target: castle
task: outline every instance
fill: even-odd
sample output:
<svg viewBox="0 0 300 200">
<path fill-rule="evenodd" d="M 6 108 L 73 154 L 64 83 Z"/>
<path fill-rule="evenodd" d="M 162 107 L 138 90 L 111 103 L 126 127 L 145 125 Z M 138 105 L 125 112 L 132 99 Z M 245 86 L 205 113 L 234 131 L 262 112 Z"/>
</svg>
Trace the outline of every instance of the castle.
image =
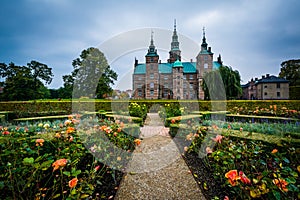
<svg viewBox="0 0 300 200">
<path fill-rule="evenodd" d="M 171 49 L 169 52 L 169 57 L 166 63 L 162 63 L 157 52 L 157 50 L 154 44 L 153 35 L 151 33 L 151 39 L 147 54 L 145 56 L 145 63 L 140 63 L 135 58 L 133 78 L 133 91 L 132 98 L 137 99 L 204 99 L 204 92 L 202 89 L 203 74 L 214 69 L 218 69 L 222 65 L 221 56 L 217 57 L 217 61 L 213 61 L 213 52 L 206 42 L 205 31 L 203 27 L 203 35 L 201 49 L 196 58 L 196 62 L 181 62 L 181 54 L 176 27 L 176 22 L 175 20 L 171 44 Z"/>
</svg>

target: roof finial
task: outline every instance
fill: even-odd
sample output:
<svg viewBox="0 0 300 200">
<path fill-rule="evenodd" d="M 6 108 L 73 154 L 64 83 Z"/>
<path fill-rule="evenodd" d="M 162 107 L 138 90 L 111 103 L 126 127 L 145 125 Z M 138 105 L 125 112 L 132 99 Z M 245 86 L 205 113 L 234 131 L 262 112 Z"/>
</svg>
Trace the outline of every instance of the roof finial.
<svg viewBox="0 0 300 200">
<path fill-rule="evenodd" d="M 154 44 L 153 39 L 153 35 L 154 33 L 152 29 L 151 31 L 151 45 L 153 45 Z"/>
<path fill-rule="evenodd" d="M 174 19 L 174 30 L 176 30 L 176 19 Z"/>
<path fill-rule="evenodd" d="M 205 38 L 205 27 L 203 27 L 203 38 Z"/>
</svg>

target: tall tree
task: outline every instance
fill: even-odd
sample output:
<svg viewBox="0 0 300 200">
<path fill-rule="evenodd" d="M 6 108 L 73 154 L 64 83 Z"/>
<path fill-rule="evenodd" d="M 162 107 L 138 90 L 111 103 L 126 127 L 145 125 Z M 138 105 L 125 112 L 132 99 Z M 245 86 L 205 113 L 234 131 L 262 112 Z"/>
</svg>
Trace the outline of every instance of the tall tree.
<svg viewBox="0 0 300 200">
<path fill-rule="evenodd" d="M 63 76 L 64 83 L 64 87 L 67 92 L 71 92 L 71 88 L 73 93 L 73 97 L 77 98 L 82 96 L 86 96 L 92 98 L 103 98 L 107 94 L 111 94 L 112 90 L 111 86 L 117 78 L 117 74 L 110 68 L 104 55 L 99 49 L 92 47 L 82 51 L 80 57 L 73 60 L 72 64 L 73 66 L 73 70 L 71 74 Z"/>
<path fill-rule="evenodd" d="M 205 74 L 204 76 L 204 80 L 202 86 L 204 92 L 205 98 L 206 99 L 211 99 L 212 94 L 216 97 L 218 97 L 218 89 L 221 85 L 219 84 L 223 84 L 226 94 L 226 98 L 229 99 L 235 99 L 239 97 L 241 95 L 242 91 L 240 82 L 241 80 L 239 72 L 236 70 L 234 70 L 230 67 L 222 65 L 218 70 L 214 70 Z M 222 83 L 219 82 L 218 76 L 221 76 L 222 80 Z"/>
<path fill-rule="evenodd" d="M 4 63 L 0 63 L 0 76 L 5 79 L 4 84 L 3 82 L 4 87 L 4 91 L 2 95 L 1 94 L 1 99 L 6 100 L 30 100 L 38 98 L 45 98 L 49 97 L 49 91 L 44 85 L 41 80 L 43 80 L 47 83 L 50 83 L 53 75 L 51 69 L 47 67 L 47 65 L 33 61 L 26 66 L 16 66 L 13 62 L 8 65 Z"/>
<path fill-rule="evenodd" d="M 288 60 L 281 63 L 281 68 L 280 70 L 279 77 L 284 78 L 290 81 L 290 86 L 299 86 L 300 84 L 300 59 L 296 59 L 298 60 Z"/>
</svg>

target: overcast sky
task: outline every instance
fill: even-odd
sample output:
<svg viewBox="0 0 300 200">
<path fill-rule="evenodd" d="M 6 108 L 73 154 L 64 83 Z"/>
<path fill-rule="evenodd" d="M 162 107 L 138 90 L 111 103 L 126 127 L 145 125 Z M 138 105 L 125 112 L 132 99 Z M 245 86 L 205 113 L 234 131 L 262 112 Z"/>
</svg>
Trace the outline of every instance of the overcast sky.
<svg viewBox="0 0 300 200">
<path fill-rule="evenodd" d="M 300 53 L 300 0 L 232 0 L 228 1 L 214 0 L 207 1 L 197 0 L 154 0 L 150 1 L 132 0 L 104 0 L 1 0 L 0 5 L 0 62 L 8 63 L 13 62 L 18 65 L 25 65 L 33 59 L 52 67 L 55 77 L 49 88 L 57 88 L 63 85 L 62 75 L 69 74 L 72 70 L 72 61 L 80 55 L 81 51 L 89 47 L 97 47 L 105 53 L 112 68 L 119 73 L 119 82 L 114 86 L 119 89 L 130 89 L 132 85 L 130 80 L 135 56 L 140 62 L 144 62 L 144 56 L 149 45 L 151 29 L 154 33 L 154 41 L 161 59 L 165 63 L 170 44 L 174 21 L 176 17 L 179 36 L 180 47 L 185 60 L 195 59 L 198 52 L 197 45 L 201 44 L 202 30 L 205 26 L 208 45 L 212 47 L 215 60 L 220 53 L 225 64 L 239 71 L 244 84 L 253 77 L 259 77 L 267 73 L 278 75 L 281 62 L 291 59 L 299 59 Z M 192 50 L 196 52 L 185 53 Z"/>
</svg>

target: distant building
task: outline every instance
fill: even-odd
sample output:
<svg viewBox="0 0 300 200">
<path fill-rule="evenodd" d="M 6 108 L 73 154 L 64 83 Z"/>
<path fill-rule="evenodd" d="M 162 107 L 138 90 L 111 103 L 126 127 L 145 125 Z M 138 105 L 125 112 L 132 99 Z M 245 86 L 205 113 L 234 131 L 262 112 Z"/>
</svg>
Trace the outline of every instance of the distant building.
<svg viewBox="0 0 300 200">
<path fill-rule="evenodd" d="M 159 56 L 154 45 L 153 34 L 151 34 L 151 42 L 147 53 L 145 56 L 145 63 L 139 63 L 137 59 L 135 59 L 133 78 L 133 89 L 132 98 L 139 99 L 204 99 L 204 92 L 201 87 L 203 79 L 203 74 L 212 70 L 217 69 L 222 65 L 221 56 L 219 56 L 217 61 L 213 61 L 213 52 L 206 42 L 205 32 L 203 28 L 203 35 L 201 49 L 196 57 L 196 61 L 191 60 L 190 62 L 181 62 L 181 54 L 176 27 L 176 21 L 175 21 L 171 44 L 171 49 L 169 53 L 169 58 L 166 63 L 162 63 L 159 59 Z"/>
<path fill-rule="evenodd" d="M 261 79 L 255 78 L 256 79 L 251 79 L 247 84 L 243 85 L 242 86 L 243 91 L 242 98 L 244 99 L 248 99 L 252 100 L 256 99 L 261 100 L 284 99 L 289 99 L 289 81 L 285 79 L 277 77 L 273 75 L 266 74 L 266 76 L 263 75 Z"/>
</svg>

